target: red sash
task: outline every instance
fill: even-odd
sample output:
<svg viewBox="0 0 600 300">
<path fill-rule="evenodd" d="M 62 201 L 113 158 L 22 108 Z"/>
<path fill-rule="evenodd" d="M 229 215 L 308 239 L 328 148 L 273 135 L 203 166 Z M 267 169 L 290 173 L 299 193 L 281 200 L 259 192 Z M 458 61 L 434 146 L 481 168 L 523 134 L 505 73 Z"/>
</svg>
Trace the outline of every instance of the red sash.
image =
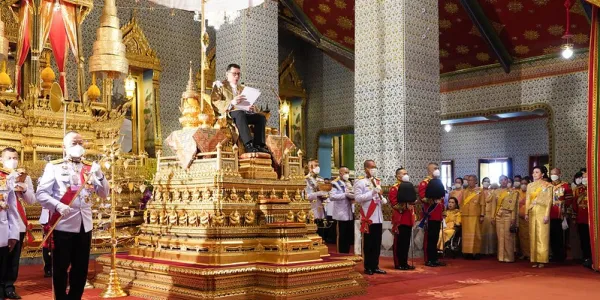
<svg viewBox="0 0 600 300">
<path fill-rule="evenodd" d="M 79 178 L 81 185 L 77 191 L 73 191 L 70 186 L 60 200 L 61 203 L 70 206 L 73 201 L 80 190 L 84 189 L 86 184 L 85 178 L 83 176 L 84 172 L 90 172 L 91 167 L 87 165 L 83 165 L 79 174 Z M 50 217 L 47 224 L 43 227 L 45 232 L 47 227 L 49 229 L 55 226 L 54 225 L 61 218 L 59 213 L 54 212 Z M 52 239 L 51 237 L 46 240 L 46 244 L 43 247 L 47 248 L 52 246 L 49 243 Z"/>
<path fill-rule="evenodd" d="M 34 238 L 31 232 L 32 228 L 32 227 L 28 222 L 25 211 L 22 204 L 20 200 L 17 199 L 16 204 L 17 202 L 17 210 L 21 219 L 23 222 L 25 226 L 26 230 L 27 242 L 31 244 L 34 240 Z"/>
<path fill-rule="evenodd" d="M 360 209 L 361 221 L 361 226 L 360 231 L 363 233 L 369 233 L 369 227 L 372 223 L 372 219 L 371 221 L 370 219 L 375 210 L 377 206 L 377 205 L 374 200 L 371 200 L 371 202 L 368 208 L 366 215 L 365 214 L 363 209 L 362 208 Z"/>
</svg>

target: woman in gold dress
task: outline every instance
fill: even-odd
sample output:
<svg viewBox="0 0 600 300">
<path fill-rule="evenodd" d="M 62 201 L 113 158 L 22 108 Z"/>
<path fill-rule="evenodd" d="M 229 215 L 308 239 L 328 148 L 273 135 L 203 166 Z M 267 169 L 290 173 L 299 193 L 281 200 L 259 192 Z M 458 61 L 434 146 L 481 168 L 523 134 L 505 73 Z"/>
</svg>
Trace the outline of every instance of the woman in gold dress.
<svg viewBox="0 0 600 300">
<path fill-rule="evenodd" d="M 490 179 L 486 177 L 482 181 L 482 197 L 483 201 L 481 205 L 484 206 L 485 211 L 483 223 L 481 225 L 481 254 L 486 255 L 491 255 L 496 253 L 497 249 L 497 238 L 495 226 L 493 222 L 496 205 L 497 198 L 495 196 L 495 190 L 491 189 Z"/>
<path fill-rule="evenodd" d="M 453 197 L 456 198 L 457 202 L 457 204 L 460 204 L 462 202 L 463 196 L 463 190 L 464 192 L 463 185 L 463 179 L 459 177 L 455 179 L 453 188 L 451 192 L 449 193 L 449 197 Z"/>
<path fill-rule="evenodd" d="M 548 175 L 547 167 L 542 166 L 534 167 L 532 176 L 535 182 L 528 184 L 526 199 L 526 205 L 527 211 L 525 217 L 529 223 L 530 235 L 530 260 L 533 264 L 533 267 L 543 268 L 545 263 L 548 263 L 549 255 L 549 242 L 550 236 L 549 231 L 550 211 L 553 201 L 553 185 L 547 181 Z"/>
<path fill-rule="evenodd" d="M 438 244 L 438 249 L 444 251 L 444 245 L 455 235 L 456 226 L 460 226 L 461 222 L 461 213 L 459 207 L 458 200 L 454 197 L 449 197 L 447 208 L 444 212 L 444 216 L 445 226 L 440 232 L 440 236 Z"/>
<path fill-rule="evenodd" d="M 512 188 L 512 180 L 503 175 L 500 178 L 500 188 L 494 192 L 494 197 L 496 204 L 494 211 L 495 220 L 495 224 L 498 240 L 498 261 L 503 262 L 514 262 L 515 244 L 515 240 L 513 230 L 517 223 L 517 207 L 518 203 L 517 198 L 517 193 Z"/>
<path fill-rule="evenodd" d="M 465 259 L 478 259 L 481 252 L 481 224 L 484 219 L 484 208 L 482 194 L 482 190 L 477 186 L 478 180 L 476 175 L 470 175 L 468 178 L 468 186 L 464 191 L 464 198 L 462 203 L 460 204 L 462 232 L 462 252 Z"/>
<path fill-rule="evenodd" d="M 529 227 L 529 222 L 526 221 L 525 218 L 527 210 L 526 207 L 526 194 L 528 185 L 531 181 L 527 175 L 526 177 L 522 179 L 518 193 L 518 205 L 519 209 L 518 214 L 519 215 L 518 226 L 519 247 L 521 256 L 520 259 L 524 259 L 528 260 L 530 256 L 530 250 Z"/>
</svg>

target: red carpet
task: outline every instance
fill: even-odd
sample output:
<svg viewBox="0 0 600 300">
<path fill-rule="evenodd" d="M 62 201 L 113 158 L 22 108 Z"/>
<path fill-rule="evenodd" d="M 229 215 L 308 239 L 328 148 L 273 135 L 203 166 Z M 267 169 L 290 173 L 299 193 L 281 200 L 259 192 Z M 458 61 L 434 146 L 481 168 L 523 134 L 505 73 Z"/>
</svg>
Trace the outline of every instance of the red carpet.
<svg viewBox="0 0 600 300">
<path fill-rule="evenodd" d="M 380 266 L 389 273 L 385 275 L 366 276 L 369 283 L 367 295 L 350 298 L 354 300 L 369 299 L 509 299 L 545 300 L 560 299 L 594 299 L 600 295 L 600 274 L 594 272 L 575 264 L 549 265 L 543 269 L 533 269 L 527 261 L 510 264 L 499 263 L 490 257 L 479 261 L 467 261 L 462 259 L 446 260 L 448 267 L 430 268 L 424 267 L 420 259 L 416 260 L 417 270 L 410 272 L 393 270 L 392 258 L 382 258 Z M 38 265 L 22 266 L 17 284 L 17 291 L 25 300 L 51 299 L 51 280 L 43 277 L 42 267 Z M 83 300 L 99 299 L 100 289 L 90 289 L 85 292 Z M 356 267 L 362 272 L 362 263 Z M 126 297 L 127 300 L 140 299 L 133 297 Z M 92 261 L 90 268 L 95 267 Z M 94 275 L 90 270 L 90 278 Z"/>
</svg>

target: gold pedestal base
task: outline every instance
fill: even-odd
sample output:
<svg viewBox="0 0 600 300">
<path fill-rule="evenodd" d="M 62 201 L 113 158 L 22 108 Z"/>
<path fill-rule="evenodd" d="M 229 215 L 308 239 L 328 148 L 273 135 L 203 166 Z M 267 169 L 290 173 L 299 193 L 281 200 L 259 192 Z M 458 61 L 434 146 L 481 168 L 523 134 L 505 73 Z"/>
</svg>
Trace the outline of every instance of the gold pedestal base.
<svg viewBox="0 0 600 300">
<path fill-rule="evenodd" d="M 121 287 L 119 277 L 115 269 L 109 271 L 108 279 L 107 283 L 104 285 L 104 289 L 100 295 L 101 298 L 114 298 L 123 297 L 127 296 L 127 292 L 126 294 Z M 110 262 L 109 263 L 109 270 L 110 268 Z M 108 256 L 109 260 L 110 260 L 110 256 Z"/>
<path fill-rule="evenodd" d="M 239 172 L 243 179 L 264 179 L 277 180 L 277 173 L 273 170 L 272 165 L 272 161 L 270 155 L 265 153 L 245 153 L 240 156 L 239 163 Z"/>
<path fill-rule="evenodd" d="M 366 282 L 360 274 L 354 270 L 355 262 L 345 259 L 333 259 L 327 258 L 320 261 L 290 265 L 268 264 L 246 264 L 223 267 L 212 267 L 143 258 L 126 255 L 119 255 L 116 262 L 117 271 L 120 275 L 123 288 L 132 296 L 150 299 L 311 299 L 332 299 L 349 297 L 365 293 Z M 103 267 L 103 272 L 98 275 L 95 283 L 96 287 L 103 287 L 109 282 L 110 256 L 106 255 L 98 258 L 97 262 Z"/>
</svg>

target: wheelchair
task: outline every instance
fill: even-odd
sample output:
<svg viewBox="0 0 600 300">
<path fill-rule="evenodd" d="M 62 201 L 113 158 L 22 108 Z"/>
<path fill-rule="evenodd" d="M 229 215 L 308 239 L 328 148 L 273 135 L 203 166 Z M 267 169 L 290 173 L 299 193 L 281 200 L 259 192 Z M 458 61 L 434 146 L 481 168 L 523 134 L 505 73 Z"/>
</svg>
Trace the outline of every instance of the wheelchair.
<svg viewBox="0 0 600 300">
<path fill-rule="evenodd" d="M 457 257 L 462 256 L 462 244 L 461 242 L 462 238 L 462 234 L 461 227 L 456 225 L 454 234 L 444 245 L 443 255 L 446 258 L 450 257 L 454 259 Z"/>
</svg>

